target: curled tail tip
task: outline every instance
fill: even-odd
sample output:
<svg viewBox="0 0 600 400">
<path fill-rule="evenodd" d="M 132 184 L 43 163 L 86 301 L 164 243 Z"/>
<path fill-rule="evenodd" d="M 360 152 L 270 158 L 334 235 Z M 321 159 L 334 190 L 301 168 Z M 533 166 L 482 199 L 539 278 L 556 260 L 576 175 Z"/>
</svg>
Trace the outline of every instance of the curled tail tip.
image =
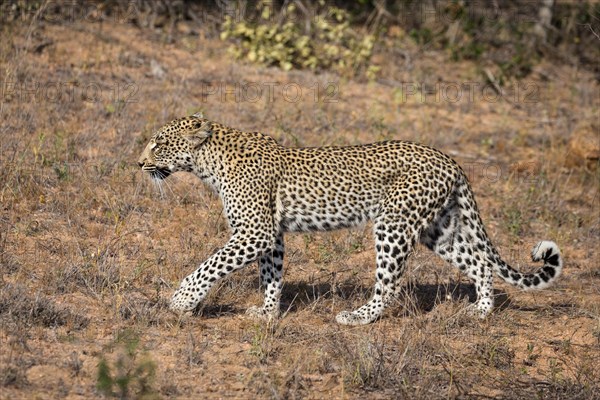
<svg viewBox="0 0 600 400">
<path fill-rule="evenodd" d="M 537 290 L 547 288 L 561 275 L 563 263 L 559 248 L 558 248 L 557 244 L 551 241 L 541 241 L 532 249 L 532 259 L 535 261 L 543 261 L 544 265 L 537 273 L 531 275 L 525 284 L 524 290 Z"/>
<path fill-rule="evenodd" d="M 551 241 L 544 240 L 539 242 L 532 250 L 532 257 L 533 261 L 539 261 L 543 260 L 545 265 L 556 267 L 562 266 L 562 259 L 560 254 L 560 250 L 555 242 Z"/>
</svg>

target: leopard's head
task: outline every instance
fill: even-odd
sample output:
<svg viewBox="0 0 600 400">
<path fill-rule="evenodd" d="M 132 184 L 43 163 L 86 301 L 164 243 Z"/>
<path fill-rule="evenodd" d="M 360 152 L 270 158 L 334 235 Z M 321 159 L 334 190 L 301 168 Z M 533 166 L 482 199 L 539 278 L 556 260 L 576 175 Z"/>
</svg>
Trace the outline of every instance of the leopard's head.
<svg viewBox="0 0 600 400">
<path fill-rule="evenodd" d="M 198 150 L 207 140 L 211 134 L 212 123 L 198 114 L 174 120 L 163 126 L 153 134 L 138 160 L 138 165 L 156 180 L 161 180 L 178 171 L 195 171 L 202 168 L 198 163 Z"/>
</svg>

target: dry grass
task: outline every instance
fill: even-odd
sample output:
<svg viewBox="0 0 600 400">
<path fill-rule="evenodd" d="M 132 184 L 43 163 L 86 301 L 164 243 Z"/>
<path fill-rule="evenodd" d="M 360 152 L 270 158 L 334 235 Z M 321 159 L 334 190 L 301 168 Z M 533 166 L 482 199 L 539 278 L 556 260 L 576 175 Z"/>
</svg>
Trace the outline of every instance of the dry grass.
<svg viewBox="0 0 600 400">
<path fill-rule="evenodd" d="M 97 378 L 101 361 L 130 380 L 127 394 L 143 393 L 148 398 L 512 398 L 588 399 L 600 397 L 600 277 L 598 273 L 599 205 L 599 169 L 563 165 L 574 128 L 598 117 L 598 84 L 590 74 L 572 67 L 541 64 L 524 84 L 535 85 L 539 94 L 535 101 L 435 101 L 407 95 L 399 82 L 474 82 L 479 78 L 473 63 L 451 63 L 443 52 L 420 52 L 405 42 L 409 58 L 388 49 L 381 71 L 390 80 L 370 84 L 342 80 L 328 73 L 288 72 L 233 63 L 218 40 L 178 33 L 170 44 L 162 40 L 163 31 L 146 31 L 116 22 L 88 23 L 75 21 L 65 24 L 2 25 L 0 52 L 0 79 L 4 84 L 0 106 L 0 166 L 4 174 L 0 187 L 0 398 L 90 398 L 101 395 Z M 179 174 L 170 179 L 162 197 L 133 164 L 150 132 L 168 120 L 200 110 L 213 119 L 242 129 L 266 131 L 286 145 L 356 144 L 391 138 L 419 140 L 451 153 L 469 172 L 487 228 L 506 260 L 526 269 L 530 247 L 542 237 L 558 241 L 566 260 L 565 274 L 556 287 L 540 293 L 522 293 L 498 283 L 498 310 L 485 321 L 472 320 L 464 312 L 474 288 L 451 268 L 419 247 L 411 260 L 400 299 L 381 321 L 367 327 L 349 328 L 334 324 L 335 312 L 360 305 L 371 293 L 374 254 L 369 226 L 340 232 L 287 236 L 284 318 L 270 326 L 244 318 L 244 309 L 261 301 L 255 265 L 224 280 L 213 290 L 198 315 L 181 321 L 167 311 L 166 303 L 179 280 L 227 240 L 228 234 L 218 199 L 193 178 Z M 246 81 L 265 89 L 258 102 L 217 91 L 228 85 L 231 91 Z M 287 102 L 281 88 L 286 84 L 298 85 L 303 99 Z M 338 90 L 334 102 L 324 101 L 323 90 L 331 81 Z M 270 100 L 266 87 L 277 82 Z M 123 393 L 111 385 L 107 393 Z"/>
</svg>

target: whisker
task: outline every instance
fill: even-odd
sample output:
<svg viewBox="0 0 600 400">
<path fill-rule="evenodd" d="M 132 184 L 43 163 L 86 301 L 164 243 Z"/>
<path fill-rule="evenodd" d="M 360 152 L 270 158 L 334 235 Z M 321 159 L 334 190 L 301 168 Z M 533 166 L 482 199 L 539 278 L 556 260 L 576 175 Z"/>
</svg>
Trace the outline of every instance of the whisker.
<svg viewBox="0 0 600 400">
<path fill-rule="evenodd" d="M 172 197 L 176 197 L 176 196 L 170 184 L 166 180 L 162 180 L 161 183 L 161 184 L 165 183 L 164 184 L 171 193 L 174 196 Z"/>
<path fill-rule="evenodd" d="M 156 188 L 158 189 L 160 199 L 164 199 L 164 191 L 162 187 L 162 181 L 159 179 L 161 178 L 153 177 L 152 180 L 155 187 Z"/>
<path fill-rule="evenodd" d="M 141 186 L 145 178 L 144 173 L 141 169 L 140 171 L 142 178 L 137 182 L 133 195 L 134 199 L 138 197 Z"/>
<path fill-rule="evenodd" d="M 165 200 L 166 196 L 166 194 L 163 185 L 164 180 L 160 180 L 159 179 L 158 184 L 160 191 L 160 196 L 161 200 Z"/>
</svg>

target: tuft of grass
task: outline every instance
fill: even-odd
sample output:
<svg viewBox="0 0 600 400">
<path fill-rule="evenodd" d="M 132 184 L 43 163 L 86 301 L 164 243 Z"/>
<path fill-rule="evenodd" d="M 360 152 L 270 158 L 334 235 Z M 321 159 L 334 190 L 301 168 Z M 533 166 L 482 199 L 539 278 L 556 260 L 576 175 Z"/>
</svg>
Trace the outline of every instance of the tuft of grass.
<svg viewBox="0 0 600 400">
<path fill-rule="evenodd" d="M 10 365 L 0 369 L 0 387 L 14 386 L 18 388 L 28 385 L 28 383 L 25 372 L 23 368 L 18 368 L 14 365 Z"/>
<path fill-rule="evenodd" d="M 497 369 L 511 369 L 513 366 L 515 356 L 515 352 L 508 345 L 504 340 L 491 340 L 476 344 L 474 351 L 474 357 L 480 360 L 484 365 L 491 366 Z"/>
<path fill-rule="evenodd" d="M 276 345 L 276 339 L 278 334 L 277 329 L 277 324 L 269 323 L 264 324 L 255 324 L 252 329 L 253 333 L 250 341 L 252 346 L 249 350 L 249 354 L 255 357 L 260 364 L 266 364 L 275 353 Z"/>
<path fill-rule="evenodd" d="M 0 291 L 0 319 L 26 325 L 39 325 L 45 327 L 69 326 L 75 329 L 81 329 L 85 327 L 90 323 L 88 318 L 72 311 L 70 308 L 59 306 L 46 296 L 39 294 L 32 296 L 27 288 L 18 284 L 4 284 Z"/>
</svg>

